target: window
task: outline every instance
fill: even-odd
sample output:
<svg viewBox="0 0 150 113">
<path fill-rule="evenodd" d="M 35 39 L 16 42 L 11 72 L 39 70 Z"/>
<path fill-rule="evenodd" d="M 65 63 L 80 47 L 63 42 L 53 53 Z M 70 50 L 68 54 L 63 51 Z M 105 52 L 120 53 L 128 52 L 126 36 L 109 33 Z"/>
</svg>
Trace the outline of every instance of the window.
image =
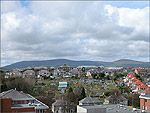
<svg viewBox="0 0 150 113">
<path fill-rule="evenodd" d="M 147 102 L 147 99 L 145 99 L 145 102 Z"/>
<path fill-rule="evenodd" d="M 22 99 L 21 104 L 24 104 L 24 100 L 23 101 Z"/>
<path fill-rule="evenodd" d="M 34 100 L 30 100 L 30 103 L 34 103 Z"/>
<path fill-rule="evenodd" d="M 58 110 L 56 110 L 55 113 L 58 113 Z"/>
<path fill-rule="evenodd" d="M 144 106 L 142 106 L 143 111 L 144 110 Z"/>
<path fill-rule="evenodd" d="M 24 104 L 28 104 L 29 102 L 29 100 L 25 100 L 24 103 Z"/>
<path fill-rule="evenodd" d="M 12 101 L 12 105 L 18 104 L 18 101 Z"/>
<path fill-rule="evenodd" d="M 145 110 L 147 110 L 147 106 L 145 106 Z"/>
<path fill-rule="evenodd" d="M 74 113 L 74 110 L 72 109 L 71 108 L 70 113 Z"/>
</svg>

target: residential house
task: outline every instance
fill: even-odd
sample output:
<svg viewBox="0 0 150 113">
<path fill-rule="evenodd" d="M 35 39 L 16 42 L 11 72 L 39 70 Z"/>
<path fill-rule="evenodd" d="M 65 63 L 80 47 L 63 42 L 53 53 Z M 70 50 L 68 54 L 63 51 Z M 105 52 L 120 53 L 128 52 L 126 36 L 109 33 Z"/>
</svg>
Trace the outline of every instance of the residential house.
<svg viewBox="0 0 150 113">
<path fill-rule="evenodd" d="M 60 72 L 58 69 L 54 69 L 54 75 L 55 77 L 60 76 L 61 73 Z"/>
<path fill-rule="evenodd" d="M 79 105 L 87 105 L 85 106 L 90 105 L 98 105 L 102 104 L 102 101 L 98 100 L 100 99 L 95 98 L 88 96 L 90 97 L 85 97 L 85 98 L 79 101 Z"/>
<path fill-rule="evenodd" d="M 143 83 L 139 85 L 136 87 L 137 92 L 141 93 L 140 92 L 147 89 L 149 87 Z"/>
<path fill-rule="evenodd" d="M 141 95 L 139 96 L 140 100 L 140 109 L 143 110 L 150 111 L 150 94 L 148 93 L 144 95 Z"/>
<path fill-rule="evenodd" d="M 117 104 L 128 105 L 128 98 L 127 100 L 124 96 L 118 95 L 116 99 L 113 95 L 108 96 L 110 97 L 105 98 L 105 100 L 104 104 Z"/>
<path fill-rule="evenodd" d="M 47 70 L 49 68 L 42 66 L 37 66 L 39 67 L 34 67 L 35 70 Z"/>
<path fill-rule="evenodd" d="M 20 70 L 18 69 L 14 69 L 9 72 L 10 77 L 18 77 L 22 76 L 22 74 Z"/>
<path fill-rule="evenodd" d="M 49 77 L 50 76 L 50 72 L 47 70 L 43 69 L 39 71 L 38 74 L 39 76 L 43 77 L 46 76 L 44 77 Z"/>
<path fill-rule="evenodd" d="M 135 73 L 139 75 L 143 75 L 141 74 L 145 75 L 146 73 L 145 69 L 141 68 L 137 68 L 136 70 L 135 68 Z"/>
<path fill-rule="evenodd" d="M 70 72 L 72 76 L 78 76 L 79 74 L 79 72 L 77 68 L 73 68 Z"/>
<path fill-rule="evenodd" d="M 90 66 L 78 66 L 77 69 L 83 72 L 86 72 L 91 69 L 97 69 L 97 66 L 92 66 L 88 65 Z"/>
<path fill-rule="evenodd" d="M 29 69 L 25 70 L 23 73 L 23 77 L 35 77 L 35 72 L 33 70 Z"/>
<path fill-rule="evenodd" d="M 48 111 L 49 107 L 32 96 L 21 91 L 17 91 L 17 90 L 12 89 L 1 93 L 0 94 L 1 110 L 0 112 L 5 113 L 11 113 L 9 112 L 13 113 L 16 112 L 21 113 L 19 112 L 24 113 L 48 113 Z"/>
<path fill-rule="evenodd" d="M 149 87 L 135 77 L 134 74 L 135 73 L 129 73 L 124 80 L 125 84 L 128 86 L 132 89 L 132 92 L 137 93 L 141 93 L 147 89 Z"/>
<path fill-rule="evenodd" d="M 59 100 L 55 102 L 52 104 L 52 112 L 55 113 L 75 113 L 75 105 L 72 103 L 66 100 Z"/>
<path fill-rule="evenodd" d="M 119 86 L 123 86 L 123 81 L 119 80 L 115 80 L 115 83 Z"/>
<path fill-rule="evenodd" d="M 86 72 L 90 72 L 92 76 L 94 75 L 98 76 L 100 72 L 99 73 L 98 69 L 91 69 Z"/>
<path fill-rule="evenodd" d="M 105 68 L 104 73 L 107 77 L 109 75 L 110 76 L 114 76 L 114 72 L 113 71 L 109 69 L 106 69 Z"/>
<path fill-rule="evenodd" d="M 135 81 L 133 84 L 132 82 L 131 88 L 133 91 L 134 92 L 136 92 L 136 88 L 138 86 L 141 84 L 144 84 L 139 80 Z M 134 91 L 134 90 L 135 90 L 135 91 Z"/>
<path fill-rule="evenodd" d="M 57 68 L 60 70 L 62 70 L 68 72 L 72 69 L 69 65 L 65 64 Z"/>
<path fill-rule="evenodd" d="M 56 77 L 54 75 L 54 70 L 56 69 L 52 66 L 51 68 L 50 66 L 50 76 Z"/>
<path fill-rule="evenodd" d="M 114 72 L 122 72 L 123 71 L 123 67 L 105 67 L 105 70 L 110 70 Z"/>
</svg>

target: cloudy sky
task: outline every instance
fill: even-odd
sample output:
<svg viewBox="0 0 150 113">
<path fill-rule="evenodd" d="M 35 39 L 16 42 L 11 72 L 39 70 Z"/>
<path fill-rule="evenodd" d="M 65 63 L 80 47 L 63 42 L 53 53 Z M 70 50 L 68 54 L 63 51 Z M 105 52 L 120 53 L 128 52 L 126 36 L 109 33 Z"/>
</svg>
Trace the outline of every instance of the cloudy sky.
<svg viewBox="0 0 150 113">
<path fill-rule="evenodd" d="M 12 63 L 21 61 L 38 60 L 45 60 L 62 58 L 74 60 L 86 60 L 113 61 L 121 59 L 130 59 L 142 61 L 149 61 L 149 5 L 148 1 L 142 2 L 137 1 L 133 2 L 94 1 L 95 2 L 85 1 L 87 2 L 75 1 L 70 2 L 62 1 L 53 2 L 48 1 L 43 2 L 39 1 L 30 2 L 10 1 L 4 2 L 4 0 L 1 4 L 1 66 L 7 65 Z"/>
</svg>

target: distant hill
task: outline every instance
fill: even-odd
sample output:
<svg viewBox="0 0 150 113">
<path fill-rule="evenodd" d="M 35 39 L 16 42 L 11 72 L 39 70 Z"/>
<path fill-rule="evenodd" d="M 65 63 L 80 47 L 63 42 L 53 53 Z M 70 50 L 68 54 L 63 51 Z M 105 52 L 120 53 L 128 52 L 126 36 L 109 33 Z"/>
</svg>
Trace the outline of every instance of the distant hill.
<svg viewBox="0 0 150 113">
<path fill-rule="evenodd" d="M 144 62 L 131 60 L 127 59 L 123 59 L 112 62 L 95 61 L 78 61 L 63 59 L 55 59 L 53 60 L 34 61 L 24 61 L 13 63 L 13 64 L 2 67 L 3 68 L 7 69 L 20 68 L 27 68 L 28 66 L 32 67 L 36 67 L 41 66 L 49 67 L 53 66 L 54 67 L 58 67 L 64 64 L 66 64 L 72 67 L 76 67 L 80 65 L 88 65 L 103 66 L 114 66 L 129 67 L 150 67 L 150 62 Z"/>
<path fill-rule="evenodd" d="M 150 62 L 146 62 L 138 61 L 127 59 L 123 59 L 119 60 L 116 61 L 112 62 L 111 62 L 110 66 L 115 66 L 128 67 L 150 67 Z"/>
</svg>

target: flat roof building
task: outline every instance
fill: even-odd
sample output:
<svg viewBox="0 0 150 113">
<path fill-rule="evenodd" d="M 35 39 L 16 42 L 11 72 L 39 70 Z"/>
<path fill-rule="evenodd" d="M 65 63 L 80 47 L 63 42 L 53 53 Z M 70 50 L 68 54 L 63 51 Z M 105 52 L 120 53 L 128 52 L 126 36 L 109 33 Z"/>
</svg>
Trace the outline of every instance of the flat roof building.
<svg viewBox="0 0 150 113">
<path fill-rule="evenodd" d="M 150 113 L 149 111 L 142 110 L 135 108 L 119 104 L 104 104 L 106 105 L 102 104 L 104 105 L 99 105 L 89 106 L 85 106 L 77 105 L 77 113 Z"/>
</svg>

